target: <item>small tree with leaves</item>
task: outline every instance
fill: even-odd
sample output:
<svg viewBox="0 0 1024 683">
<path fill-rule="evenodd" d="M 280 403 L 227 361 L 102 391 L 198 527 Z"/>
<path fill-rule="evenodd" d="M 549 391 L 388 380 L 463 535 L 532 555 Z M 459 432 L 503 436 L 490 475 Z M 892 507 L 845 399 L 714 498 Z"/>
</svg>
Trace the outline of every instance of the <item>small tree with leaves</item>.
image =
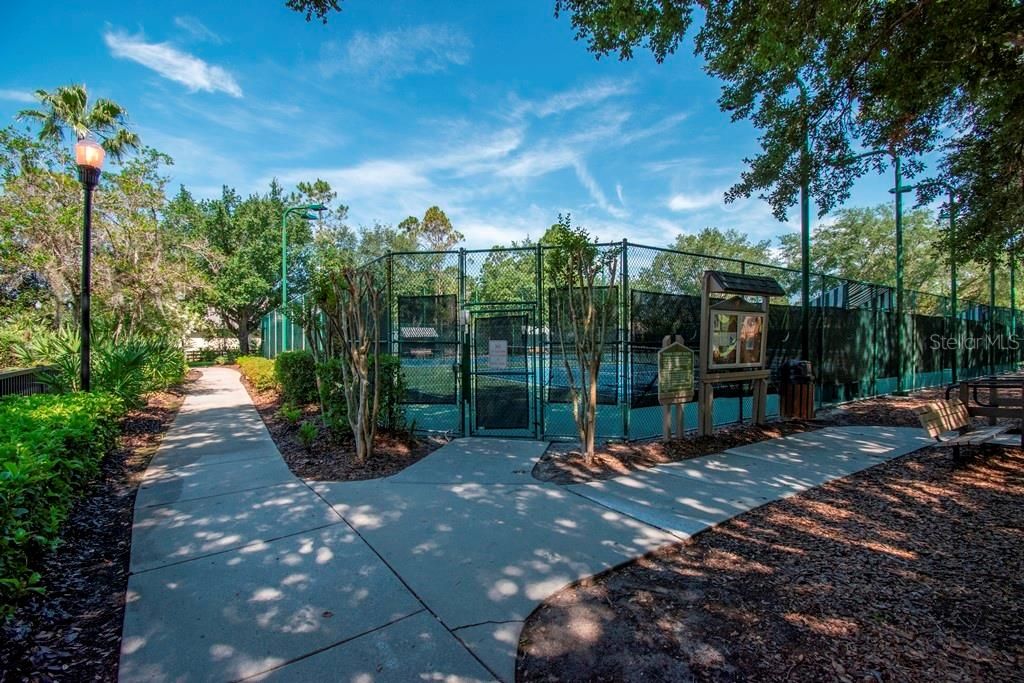
<svg viewBox="0 0 1024 683">
<path fill-rule="evenodd" d="M 373 450 L 380 409 L 380 363 L 375 361 L 380 352 L 380 320 L 385 283 L 372 268 L 359 269 L 350 264 L 318 274 L 313 291 L 315 306 L 310 305 L 304 320 L 311 347 L 321 363 L 334 357 L 340 360 L 341 390 L 344 396 L 346 418 L 355 440 L 357 462 L 364 463 Z M 319 387 L 322 404 L 325 393 L 335 388 Z M 324 378 L 318 378 L 319 385 Z"/>
<path fill-rule="evenodd" d="M 560 216 L 558 222 L 549 229 L 542 241 L 549 248 L 544 262 L 548 277 L 558 290 L 553 298 L 551 316 L 559 342 L 576 426 L 587 462 L 592 462 L 595 454 L 601 364 L 609 332 L 615 334 L 618 305 L 616 281 L 621 248 L 602 248 L 584 228 L 572 226 L 570 216 Z"/>
</svg>

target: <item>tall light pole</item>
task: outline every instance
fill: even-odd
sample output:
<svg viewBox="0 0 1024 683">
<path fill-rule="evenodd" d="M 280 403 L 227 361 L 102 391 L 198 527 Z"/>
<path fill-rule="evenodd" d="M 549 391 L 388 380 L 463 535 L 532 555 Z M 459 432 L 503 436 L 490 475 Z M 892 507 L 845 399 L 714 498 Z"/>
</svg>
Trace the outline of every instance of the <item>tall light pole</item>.
<svg viewBox="0 0 1024 683">
<path fill-rule="evenodd" d="M 90 367 L 91 319 L 90 309 L 91 290 L 91 228 L 93 192 L 98 184 L 105 154 L 103 147 L 90 137 L 83 137 L 75 143 L 75 157 L 84 194 L 80 302 L 80 390 L 89 392 L 91 388 Z"/>
<path fill-rule="evenodd" d="M 951 247 L 950 252 L 950 304 L 951 334 L 953 341 L 953 355 L 951 371 L 951 382 L 955 384 L 958 380 L 959 347 L 958 326 L 958 291 L 957 268 L 957 255 L 955 246 L 957 205 L 955 191 L 953 187 L 941 180 L 903 187 L 905 192 L 921 188 L 938 186 L 943 188 L 947 191 L 949 231 Z"/>
<path fill-rule="evenodd" d="M 810 205 L 809 190 L 810 174 L 810 156 L 809 123 L 807 111 L 807 87 L 798 75 L 796 79 L 800 90 L 800 97 L 803 120 L 802 140 L 800 158 L 800 169 L 801 183 L 800 192 L 801 228 L 801 299 L 802 315 L 801 338 L 801 360 L 810 361 L 810 314 Z"/>
<path fill-rule="evenodd" d="M 901 158 L 893 152 L 894 174 L 894 186 L 889 192 L 895 194 L 896 284 L 897 341 L 897 382 L 896 395 L 905 395 L 904 380 L 905 371 L 904 364 L 904 344 L 905 346 L 903 281 L 904 271 L 904 258 L 902 216 L 903 212 L 903 194 L 910 189 L 902 185 Z"/>
<path fill-rule="evenodd" d="M 904 305 L 903 288 L 904 252 L 902 218 L 902 195 L 912 188 L 902 185 L 901 158 L 894 151 L 878 148 L 844 159 L 847 163 L 873 156 L 888 155 L 892 157 L 894 169 L 894 187 L 888 191 L 895 194 L 895 216 L 896 302 L 897 328 L 896 357 L 897 363 L 897 378 L 896 395 L 905 395 L 904 382 L 904 352 L 905 336 L 903 312 Z"/>
<path fill-rule="evenodd" d="M 287 292 L 287 223 L 289 215 L 302 212 L 301 217 L 305 220 L 316 220 L 318 216 L 312 214 L 311 211 L 323 212 L 327 208 L 322 204 L 306 204 L 286 208 L 282 216 L 281 236 L 282 248 L 282 283 L 281 287 L 282 297 L 281 301 L 282 319 L 281 325 L 282 341 L 282 351 L 287 351 L 289 345 L 288 341 L 289 337 L 288 331 L 287 312 L 288 297 Z"/>
</svg>

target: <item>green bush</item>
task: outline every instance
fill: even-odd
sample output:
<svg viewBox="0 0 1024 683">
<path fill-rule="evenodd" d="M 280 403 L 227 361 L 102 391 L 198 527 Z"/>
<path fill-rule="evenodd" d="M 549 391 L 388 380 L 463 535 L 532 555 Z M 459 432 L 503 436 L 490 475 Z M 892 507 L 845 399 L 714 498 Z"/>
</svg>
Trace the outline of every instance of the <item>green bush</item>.
<svg viewBox="0 0 1024 683">
<path fill-rule="evenodd" d="M 343 390 L 342 377 L 342 360 L 338 358 L 331 358 L 317 365 L 316 370 L 319 377 L 324 424 L 333 431 L 341 433 L 350 431 L 347 420 L 346 411 L 346 402 Z"/>
<path fill-rule="evenodd" d="M 93 337 L 90 351 L 91 365 L 91 390 L 115 394 L 130 406 L 139 405 L 145 393 L 166 388 L 181 381 L 186 371 L 184 351 L 169 340 L 132 334 L 111 335 L 100 330 Z M 20 363 L 25 366 L 46 365 L 53 369 L 41 375 L 41 379 L 54 391 L 62 393 L 77 391 L 80 387 L 80 338 L 77 330 L 64 328 L 60 330 L 35 332 L 30 340 L 18 345 L 17 351 Z"/>
<path fill-rule="evenodd" d="M 405 427 L 405 419 L 402 401 L 406 390 L 404 375 L 401 371 L 399 357 L 391 355 L 378 355 L 375 359 L 380 367 L 380 410 L 378 416 L 378 426 L 389 431 L 402 431 Z"/>
<path fill-rule="evenodd" d="M 10 612 L 15 602 L 27 592 L 40 590 L 40 575 L 33 569 L 43 552 L 57 545 L 61 526 L 74 502 L 98 472 L 101 459 L 114 446 L 118 432 L 118 422 L 125 409 L 125 402 L 109 393 L 74 393 L 10 397 L 0 401 L 0 615 Z"/>
<path fill-rule="evenodd" d="M 298 438 L 302 445 L 307 450 L 309 450 L 314 442 L 318 434 L 318 429 L 315 422 L 304 422 L 299 428 L 297 434 Z"/>
<path fill-rule="evenodd" d="M 280 408 L 278 412 L 282 418 L 293 426 L 298 424 L 302 417 L 303 413 L 302 409 L 285 402 Z"/>
<path fill-rule="evenodd" d="M 275 374 L 274 361 L 258 356 L 239 356 L 236 360 L 242 374 L 253 386 L 257 391 L 280 390 Z"/>
<path fill-rule="evenodd" d="M 405 392 L 405 382 L 398 357 L 390 355 L 379 355 L 370 364 L 379 363 L 381 387 L 380 394 L 380 408 L 378 416 L 378 426 L 390 432 L 405 430 L 405 416 L 402 402 Z M 342 359 L 334 358 L 317 365 L 317 372 L 320 378 L 323 404 L 325 412 L 325 423 L 333 429 L 349 430 L 346 413 L 346 403 L 342 386 Z"/>
<path fill-rule="evenodd" d="M 274 361 L 276 379 L 280 385 L 283 398 L 286 402 L 301 406 L 317 401 L 316 366 L 313 356 L 309 351 L 300 350 L 281 352 Z"/>
</svg>

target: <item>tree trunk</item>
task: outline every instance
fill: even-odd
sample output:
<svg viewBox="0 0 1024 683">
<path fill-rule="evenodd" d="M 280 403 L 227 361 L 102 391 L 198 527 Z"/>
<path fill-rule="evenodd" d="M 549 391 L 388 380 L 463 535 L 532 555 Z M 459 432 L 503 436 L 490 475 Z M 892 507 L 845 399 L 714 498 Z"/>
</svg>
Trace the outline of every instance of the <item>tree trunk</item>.
<svg viewBox="0 0 1024 683">
<path fill-rule="evenodd" d="M 239 351 L 240 355 L 248 355 L 250 350 L 249 347 L 249 338 L 248 319 L 244 315 L 239 318 L 237 330 L 237 338 L 239 342 Z"/>
</svg>

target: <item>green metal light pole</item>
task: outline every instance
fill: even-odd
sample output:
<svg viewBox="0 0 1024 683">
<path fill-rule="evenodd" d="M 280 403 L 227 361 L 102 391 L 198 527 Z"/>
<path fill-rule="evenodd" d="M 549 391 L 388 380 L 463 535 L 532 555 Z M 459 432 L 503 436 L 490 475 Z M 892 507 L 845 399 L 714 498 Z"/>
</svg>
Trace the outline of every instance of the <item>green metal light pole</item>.
<svg viewBox="0 0 1024 683">
<path fill-rule="evenodd" d="M 806 85 L 798 76 L 796 80 L 800 90 L 800 98 L 803 117 L 803 125 L 800 164 L 801 185 L 800 190 L 801 232 L 801 300 L 802 314 L 801 337 L 801 360 L 810 361 L 810 238 L 810 200 L 809 193 L 810 171 L 810 150 L 808 114 L 806 110 L 808 97 Z"/>
<path fill-rule="evenodd" d="M 880 149 L 874 149 L 867 152 L 848 158 L 848 162 L 879 155 L 890 155 L 893 161 L 894 171 L 894 187 L 888 191 L 895 195 L 895 211 L 896 295 L 897 335 L 896 347 L 897 375 L 896 395 L 905 395 L 904 380 L 904 346 L 905 342 L 903 282 L 904 270 L 904 255 L 902 213 L 903 204 L 902 195 L 913 188 L 902 185 L 902 176 L 901 161 L 900 156 L 890 150 Z"/>
<path fill-rule="evenodd" d="M 956 217 L 957 208 L 954 189 L 947 183 L 940 181 L 907 186 L 903 187 L 904 192 L 921 188 L 938 186 L 946 189 L 948 200 L 948 211 L 949 229 L 951 244 L 950 261 L 950 305 L 951 333 L 954 343 L 951 373 L 951 382 L 956 383 L 958 379 L 959 347 L 958 330 L 958 293 L 957 270 L 957 257 L 955 245 Z M 1013 277 L 1011 272 L 1011 283 Z"/>
<path fill-rule="evenodd" d="M 308 204 L 286 208 L 282 215 L 281 236 L 282 258 L 281 266 L 282 270 L 281 301 L 282 319 L 281 323 L 282 341 L 282 351 L 287 351 L 289 346 L 288 339 L 287 305 L 288 301 L 287 292 L 287 220 L 290 214 L 303 212 L 301 217 L 305 220 L 315 220 L 319 217 L 309 212 L 312 211 L 322 212 L 327 208 L 321 204 Z"/>
<path fill-rule="evenodd" d="M 897 331 L 897 382 L 896 395 L 902 395 L 906 394 L 904 384 L 905 376 L 904 357 L 905 336 L 904 313 L 904 257 L 902 220 L 903 206 L 903 194 L 912 188 L 902 185 L 901 160 L 898 155 L 892 154 L 894 165 L 894 187 L 889 191 L 895 195 L 896 266 L 896 297 Z"/>
</svg>

